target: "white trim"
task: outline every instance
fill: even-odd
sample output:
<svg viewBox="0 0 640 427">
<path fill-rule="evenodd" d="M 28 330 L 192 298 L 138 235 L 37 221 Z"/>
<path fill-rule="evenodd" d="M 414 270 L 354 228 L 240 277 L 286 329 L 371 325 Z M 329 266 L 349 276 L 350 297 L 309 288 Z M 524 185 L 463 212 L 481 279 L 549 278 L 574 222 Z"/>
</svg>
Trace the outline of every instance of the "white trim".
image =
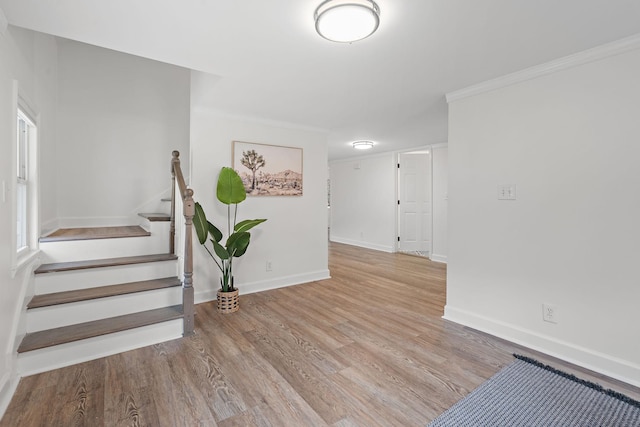
<svg viewBox="0 0 640 427">
<path fill-rule="evenodd" d="M 21 284 L 16 306 L 14 308 L 11 332 L 9 343 L 7 350 L 11 351 L 10 355 L 17 356 L 17 351 L 20 344 L 26 333 L 27 309 L 27 305 L 31 297 L 34 293 L 35 283 L 34 270 L 41 264 L 41 260 L 39 256 L 34 256 L 30 261 L 22 266 L 24 270 L 24 276 Z"/>
<path fill-rule="evenodd" d="M 391 156 L 398 152 L 395 150 L 387 151 L 362 155 L 357 155 L 345 158 L 335 159 L 328 162 L 329 168 L 333 164 L 338 164 L 356 162 L 360 160 L 372 159 L 377 158 Z M 407 150 L 412 150 L 411 148 Z"/>
<path fill-rule="evenodd" d="M 384 151 L 368 154 L 337 158 L 335 159 L 330 159 L 328 162 L 329 168 L 333 164 L 347 163 L 355 161 L 382 157 L 391 155 L 397 157 L 398 153 L 410 152 L 423 149 L 447 147 L 449 142 L 445 142 L 431 143 L 423 144 L 418 146 Z"/>
<path fill-rule="evenodd" d="M 431 261 L 447 264 L 447 256 L 445 255 L 431 254 L 430 257 Z"/>
<path fill-rule="evenodd" d="M 41 224 L 41 236 L 46 236 L 59 229 L 60 227 L 59 222 L 60 221 L 56 218 L 49 220 Z"/>
<path fill-rule="evenodd" d="M 12 381 L 9 372 L 6 372 L 0 379 L 0 420 L 3 416 L 6 411 L 17 388 L 19 382 L 18 380 Z"/>
<path fill-rule="evenodd" d="M 425 150 L 432 150 L 436 148 L 441 148 L 448 147 L 448 142 L 440 142 L 442 143 L 437 143 L 421 145 L 413 148 L 405 148 L 394 151 L 399 155 L 399 154 L 415 152 Z"/>
<path fill-rule="evenodd" d="M 18 254 L 16 250 L 17 242 L 17 208 L 16 187 L 17 165 L 16 167 L 17 149 L 15 139 L 18 131 L 16 118 L 18 113 L 19 91 L 19 82 L 16 80 L 12 80 L 12 92 L 11 113 L 12 117 L 11 124 L 11 148 L 10 152 L 11 160 L 11 179 L 8 185 L 10 194 L 9 200 L 11 207 L 11 214 L 10 258 L 11 278 L 15 277 L 16 272 L 18 269 Z"/>
<path fill-rule="evenodd" d="M 589 349 L 571 344 L 546 335 L 473 313 L 465 310 L 455 308 L 447 303 L 444 313 L 444 319 L 481 331 L 557 358 L 616 379 L 640 388 L 640 365 Z"/>
<path fill-rule="evenodd" d="M 431 147 L 432 149 L 447 148 L 448 148 L 448 142 L 444 142 L 440 143 L 432 144 Z"/>
<path fill-rule="evenodd" d="M 361 247 L 369 249 L 381 251 L 389 253 L 393 253 L 396 252 L 394 246 L 381 245 L 367 242 L 348 239 L 339 237 L 331 236 L 330 241 L 349 245 Z"/>
<path fill-rule="evenodd" d="M 330 279 L 329 270 L 320 270 L 320 271 L 288 276 L 267 280 L 243 284 L 238 287 L 240 294 L 248 294 L 301 284 L 322 280 Z M 217 288 L 213 290 L 209 289 L 195 293 L 195 303 L 198 304 L 210 301 L 216 300 Z"/>
<path fill-rule="evenodd" d="M 423 152 L 426 150 L 431 150 L 433 146 L 429 145 L 424 145 L 413 148 L 397 150 L 396 155 L 396 159 L 398 159 L 400 154 L 404 154 L 418 152 Z"/>
<path fill-rule="evenodd" d="M 11 149 L 12 165 L 12 177 L 10 186 L 11 218 L 12 229 L 10 243 L 12 249 L 10 259 L 10 268 L 11 278 L 14 278 L 18 271 L 30 263 L 38 255 L 39 222 L 39 142 L 38 127 L 41 120 L 34 103 L 20 90 L 20 84 L 18 80 L 12 80 L 12 139 L 16 136 L 18 131 L 16 118 L 21 113 L 33 129 L 27 142 L 27 160 L 28 164 L 27 173 L 27 224 L 27 250 L 16 251 L 17 239 L 17 179 L 16 160 L 17 156 L 15 138 Z"/>
<path fill-rule="evenodd" d="M 574 67 L 590 63 L 640 48 L 640 33 L 632 36 L 599 46 L 574 54 L 516 72 L 493 79 L 446 94 L 446 99 L 448 103 L 460 100 L 465 98 L 505 87 Z"/>
<path fill-rule="evenodd" d="M 428 169 L 429 180 L 431 184 L 429 187 L 430 197 L 430 216 L 431 220 L 429 224 L 431 235 L 429 241 L 429 247 L 427 252 L 431 254 L 433 250 L 433 216 L 433 157 L 433 145 L 426 145 L 426 146 L 405 151 L 398 151 L 395 156 L 394 160 L 395 178 L 395 196 L 393 202 L 395 210 L 395 235 L 400 237 L 401 223 L 401 194 L 402 190 L 400 187 L 401 182 L 400 175 L 402 171 L 401 165 L 400 156 L 404 154 L 420 153 L 428 155 L 429 171 Z M 401 252 L 401 241 L 397 239 L 394 243 L 394 252 Z"/>
<path fill-rule="evenodd" d="M 38 255 L 40 254 L 40 250 L 31 250 L 27 249 L 26 251 L 20 253 L 17 257 L 15 266 L 12 266 L 10 271 L 12 280 L 22 269 L 27 268 L 33 261 L 37 259 L 39 263 Z"/>
<path fill-rule="evenodd" d="M 36 105 L 30 101 L 28 97 L 19 90 L 18 95 L 18 103 L 17 101 L 18 109 L 18 113 L 22 113 L 23 117 L 31 123 L 27 123 L 34 127 L 38 127 L 40 119 L 39 114 L 36 112 L 38 108 L 34 109 Z"/>
</svg>

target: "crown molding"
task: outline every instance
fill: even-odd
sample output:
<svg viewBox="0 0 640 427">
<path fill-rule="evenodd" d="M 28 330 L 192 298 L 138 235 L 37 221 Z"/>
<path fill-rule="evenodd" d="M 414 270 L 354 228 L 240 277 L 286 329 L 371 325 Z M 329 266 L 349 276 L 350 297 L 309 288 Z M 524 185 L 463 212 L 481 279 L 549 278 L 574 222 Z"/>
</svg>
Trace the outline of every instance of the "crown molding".
<svg viewBox="0 0 640 427">
<path fill-rule="evenodd" d="M 446 94 L 446 99 L 448 103 L 512 85 L 581 65 L 586 64 L 640 48 L 640 33 L 590 49 L 516 72 L 493 79 Z"/>
</svg>

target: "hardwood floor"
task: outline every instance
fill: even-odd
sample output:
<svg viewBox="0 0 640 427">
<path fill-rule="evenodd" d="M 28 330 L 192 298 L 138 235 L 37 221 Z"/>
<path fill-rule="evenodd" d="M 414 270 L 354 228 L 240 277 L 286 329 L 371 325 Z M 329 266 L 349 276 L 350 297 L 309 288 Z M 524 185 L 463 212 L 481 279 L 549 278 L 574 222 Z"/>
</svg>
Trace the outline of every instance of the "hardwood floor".
<svg viewBox="0 0 640 427">
<path fill-rule="evenodd" d="M 513 352 L 524 354 L 639 399 L 640 390 L 441 319 L 445 298 L 446 266 L 420 257 L 384 253 L 338 244 L 330 244 L 331 279 L 249 295 L 241 295 L 241 311 L 230 315 L 218 315 L 214 302 L 197 305 L 196 335 L 37 375 L 23 378 L 0 426 L 309 426 L 423 426 L 511 361 Z"/>
</svg>

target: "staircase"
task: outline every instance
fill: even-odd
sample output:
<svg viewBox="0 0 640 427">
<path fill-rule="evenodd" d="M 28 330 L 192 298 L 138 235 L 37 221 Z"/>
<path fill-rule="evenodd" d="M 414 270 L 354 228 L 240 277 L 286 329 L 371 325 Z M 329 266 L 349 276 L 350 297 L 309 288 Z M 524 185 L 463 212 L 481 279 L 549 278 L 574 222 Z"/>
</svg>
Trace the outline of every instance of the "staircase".
<svg viewBox="0 0 640 427">
<path fill-rule="evenodd" d="M 178 256 L 174 254 L 175 224 L 175 190 L 172 190 L 172 214 L 140 214 L 141 224 L 137 226 L 61 229 L 39 240 L 44 263 L 35 270 L 32 296 L 27 304 L 25 322 L 26 333 L 18 349 L 18 370 L 22 376 L 57 368 L 193 334 L 193 291 L 191 287 L 191 247 L 189 209 L 193 204 L 191 197 L 193 192 L 179 183 L 183 196 L 186 221 L 184 283 L 179 277 Z M 179 166 L 178 155 L 174 152 L 172 171 Z"/>
</svg>

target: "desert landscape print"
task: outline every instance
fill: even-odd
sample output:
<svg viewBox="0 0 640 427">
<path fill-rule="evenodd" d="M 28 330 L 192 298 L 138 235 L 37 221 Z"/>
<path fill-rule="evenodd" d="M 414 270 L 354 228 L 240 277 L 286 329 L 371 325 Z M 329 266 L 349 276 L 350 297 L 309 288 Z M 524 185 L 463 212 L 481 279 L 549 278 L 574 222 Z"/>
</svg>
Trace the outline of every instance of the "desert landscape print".
<svg viewBox="0 0 640 427">
<path fill-rule="evenodd" d="M 234 141 L 233 146 L 233 166 L 242 179 L 248 196 L 301 196 L 303 193 L 302 148 Z"/>
</svg>

